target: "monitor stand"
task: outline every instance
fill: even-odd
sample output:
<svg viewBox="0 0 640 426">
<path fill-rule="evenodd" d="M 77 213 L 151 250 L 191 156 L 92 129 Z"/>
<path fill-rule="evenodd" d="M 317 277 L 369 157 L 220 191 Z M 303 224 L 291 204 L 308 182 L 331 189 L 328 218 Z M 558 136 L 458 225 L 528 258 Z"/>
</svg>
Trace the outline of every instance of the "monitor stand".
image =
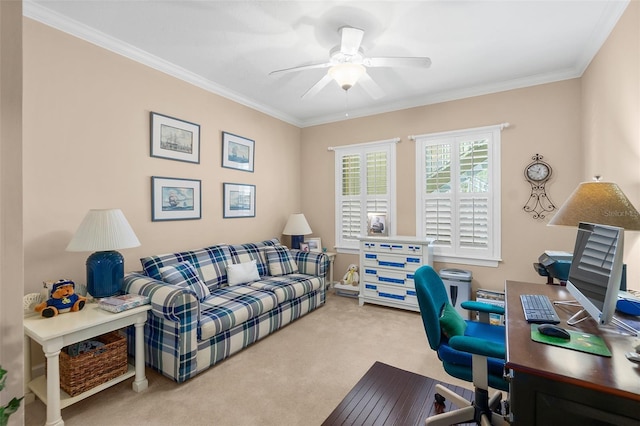
<svg viewBox="0 0 640 426">
<path fill-rule="evenodd" d="M 627 332 L 631 335 L 636 337 L 640 335 L 640 331 L 637 330 L 614 316 L 613 315 L 611 323 Z M 567 320 L 567 324 L 573 326 L 591 317 L 583 308 Z M 554 301 L 553 303 L 554 305 L 575 306 L 580 306 L 579 302 L 575 301 Z"/>
</svg>

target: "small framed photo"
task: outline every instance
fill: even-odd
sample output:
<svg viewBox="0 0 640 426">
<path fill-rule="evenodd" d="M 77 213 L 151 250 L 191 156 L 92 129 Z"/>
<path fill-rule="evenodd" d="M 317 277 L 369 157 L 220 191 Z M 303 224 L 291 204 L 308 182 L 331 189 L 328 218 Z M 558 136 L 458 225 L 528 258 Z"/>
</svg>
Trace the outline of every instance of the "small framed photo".
<svg viewBox="0 0 640 426">
<path fill-rule="evenodd" d="M 199 180 L 160 177 L 152 176 L 152 221 L 182 220 L 201 219 L 201 181 Z"/>
<path fill-rule="evenodd" d="M 308 245 L 308 247 L 310 252 L 322 252 L 322 249 L 321 238 L 310 238 L 304 242 Z"/>
<path fill-rule="evenodd" d="M 384 213 L 368 213 L 368 219 L 367 234 L 370 236 L 388 236 L 387 219 L 387 215 Z"/>
<path fill-rule="evenodd" d="M 303 252 L 308 252 L 310 251 L 309 246 L 309 244 L 305 242 L 301 242 L 300 245 L 300 250 Z"/>
<path fill-rule="evenodd" d="M 196 163 L 200 163 L 200 125 L 153 112 L 151 112 L 151 156 L 168 159 Z"/>
<path fill-rule="evenodd" d="M 223 198 L 223 218 L 232 218 L 255 217 L 256 213 L 256 185 L 229 183 L 224 183 Z"/>
<path fill-rule="evenodd" d="M 222 167 L 231 168 L 250 172 L 254 172 L 254 149 L 255 141 L 240 136 L 225 132 L 222 132 Z"/>
</svg>

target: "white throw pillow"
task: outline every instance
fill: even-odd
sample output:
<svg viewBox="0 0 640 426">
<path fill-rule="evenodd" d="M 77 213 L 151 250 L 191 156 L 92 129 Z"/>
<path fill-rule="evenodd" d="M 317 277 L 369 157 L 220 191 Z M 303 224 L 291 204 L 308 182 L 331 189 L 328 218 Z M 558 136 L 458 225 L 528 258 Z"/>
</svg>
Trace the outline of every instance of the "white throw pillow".
<svg viewBox="0 0 640 426">
<path fill-rule="evenodd" d="M 227 274 L 228 286 L 237 285 L 259 280 L 260 278 L 257 267 L 256 259 L 248 262 L 236 264 L 231 264 L 227 265 Z"/>
</svg>

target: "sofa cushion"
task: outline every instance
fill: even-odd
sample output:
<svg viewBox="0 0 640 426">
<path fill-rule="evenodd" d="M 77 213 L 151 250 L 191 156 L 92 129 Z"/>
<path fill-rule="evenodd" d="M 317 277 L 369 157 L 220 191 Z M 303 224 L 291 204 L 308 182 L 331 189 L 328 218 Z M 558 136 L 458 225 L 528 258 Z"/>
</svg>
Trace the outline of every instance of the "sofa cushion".
<svg viewBox="0 0 640 426">
<path fill-rule="evenodd" d="M 180 262 L 174 265 L 165 266 L 159 269 L 161 275 L 162 281 L 184 288 L 188 288 L 194 291 L 197 297 L 201 302 L 210 295 L 210 291 L 205 284 L 200 278 L 190 262 L 184 261 L 186 262 Z"/>
<path fill-rule="evenodd" d="M 190 262 L 197 272 L 199 277 L 207 286 L 210 290 L 214 290 L 227 282 L 226 265 L 231 262 L 231 254 L 227 245 L 214 245 L 214 246 L 192 251 L 188 251 L 145 257 L 140 259 L 143 268 L 146 275 L 159 280 L 163 280 L 159 269 L 165 266 L 175 265 L 175 264 L 186 261 Z"/>
<path fill-rule="evenodd" d="M 256 281 L 260 279 L 255 259 L 250 261 L 243 263 L 235 264 L 231 264 L 227 265 L 227 278 L 229 286 L 248 283 L 252 281 Z"/>
<path fill-rule="evenodd" d="M 268 275 L 268 271 L 264 249 L 266 247 L 274 246 L 280 242 L 276 239 L 272 239 L 256 243 L 251 243 L 235 245 L 230 245 L 229 248 L 232 260 L 234 264 L 249 262 L 247 261 L 255 260 L 257 265 L 258 271 L 260 276 Z"/>
<path fill-rule="evenodd" d="M 199 326 L 199 335 L 201 340 L 207 339 L 271 310 L 277 306 L 277 299 L 273 293 L 259 290 L 248 286 L 229 286 L 212 291 L 210 296 L 201 303 L 201 314 Z"/>
<path fill-rule="evenodd" d="M 286 275 L 278 276 L 262 277 L 261 280 L 248 284 L 249 287 L 271 292 L 275 294 L 277 298 L 278 304 L 294 299 L 318 289 L 323 285 L 324 281 L 321 277 L 295 273 Z"/>
<path fill-rule="evenodd" d="M 275 276 L 285 275 L 298 272 L 298 268 L 297 264 L 291 255 L 288 248 L 281 245 L 271 247 L 267 247 L 264 251 L 266 255 L 267 262 L 270 275 Z"/>
</svg>

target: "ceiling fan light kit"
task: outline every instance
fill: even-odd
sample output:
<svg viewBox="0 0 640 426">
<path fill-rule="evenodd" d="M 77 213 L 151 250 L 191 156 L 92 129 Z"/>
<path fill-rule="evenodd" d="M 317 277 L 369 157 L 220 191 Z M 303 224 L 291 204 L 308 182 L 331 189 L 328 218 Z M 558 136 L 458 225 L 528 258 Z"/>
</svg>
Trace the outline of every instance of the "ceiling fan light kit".
<svg viewBox="0 0 640 426">
<path fill-rule="evenodd" d="M 366 72 L 365 68 L 362 64 L 348 63 L 342 63 L 331 67 L 328 72 L 328 73 L 338 84 L 345 91 L 349 90 Z"/>
<path fill-rule="evenodd" d="M 377 99 L 384 96 L 384 92 L 367 73 L 366 68 L 382 67 L 429 68 L 431 61 L 428 57 L 386 57 L 372 58 L 366 57 L 361 45 L 364 34 L 362 29 L 345 26 L 340 28 L 341 44 L 330 50 L 328 62 L 305 65 L 273 71 L 270 75 L 301 71 L 320 68 L 329 68 L 328 72 L 306 92 L 301 96 L 304 98 L 313 96 L 325 87 L 333 78 L 343 90 L 347 91 L 358 82 L 362 87 L 372 98 Z"/>
</svg>

